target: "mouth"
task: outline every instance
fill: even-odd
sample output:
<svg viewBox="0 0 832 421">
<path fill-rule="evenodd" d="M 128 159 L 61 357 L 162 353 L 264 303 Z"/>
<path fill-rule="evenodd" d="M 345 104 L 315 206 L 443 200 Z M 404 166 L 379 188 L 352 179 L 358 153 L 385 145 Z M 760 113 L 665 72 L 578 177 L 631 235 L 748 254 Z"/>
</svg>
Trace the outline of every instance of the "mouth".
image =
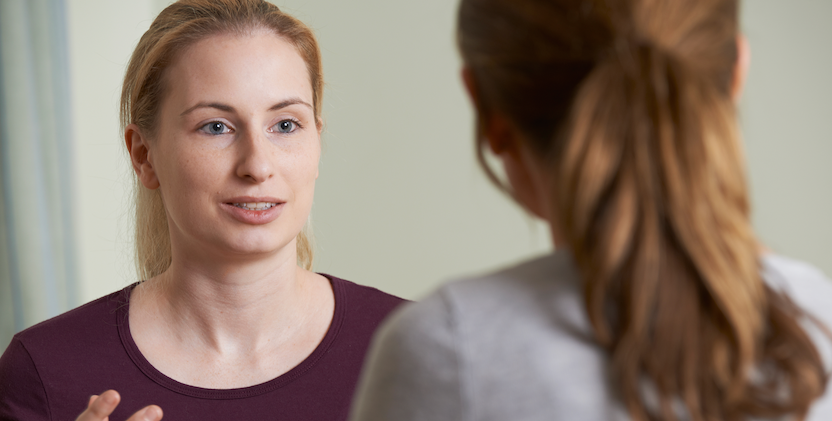
<svg viewBox="0 0 832 421">
<path fill-rule="evenodd" d="M 222 208 L 233 218 L 242 223 L 253 225 L 261 225 L 269 223 L 277 219 L 283 212 L 286 202 L 276 197 L 237 196 L 225 199 L 222 203 Z"/>
<path fill-rule="evenodd" d="M 280 203 L 274 202 L 235 202 L 230 204 L 236 207 L 247 210 L 256 211 L 261 211 L 266 210 L 278 205 Z"/>
</svg>

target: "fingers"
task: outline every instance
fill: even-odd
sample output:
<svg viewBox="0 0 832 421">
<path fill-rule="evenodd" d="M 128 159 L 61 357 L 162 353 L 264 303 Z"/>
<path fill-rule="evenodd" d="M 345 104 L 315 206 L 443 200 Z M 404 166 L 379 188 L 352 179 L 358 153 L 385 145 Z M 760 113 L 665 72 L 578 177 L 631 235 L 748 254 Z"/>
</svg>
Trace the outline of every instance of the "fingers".
<svg viewBox="0 0 832 421">
<path fill-rule="evenodd" d="M 115 390 L 109 390 L 99 395 L 95 395 L 91 396 L 88 403 L 88 408 L 75 421 L 102 421 L 107 420 L 108 416 L 115 410 L 120 401 L 120 396 Z M 162 419 L 163 413 L 160 407 L 154 405 L 150 405 L 134 413 L 127 421 L 157 421 Z"/>
<path fill-rule="evenodd" d="M 118 404 L 120 400 L 119 394 L 113 390 L 109 390 L 98 396 L 93 395 L 90 399 L 87 409 L 78 417 L 76 421 L 98 421 L 106 419 L 111 414 Z"/>
<path fill-rule="evenodd" d="M 155 405 L 150 405 L 138 411 L 126 421 L 157 421 L 162 419 L 163 414 L 161 408 Z"/>
</svg>

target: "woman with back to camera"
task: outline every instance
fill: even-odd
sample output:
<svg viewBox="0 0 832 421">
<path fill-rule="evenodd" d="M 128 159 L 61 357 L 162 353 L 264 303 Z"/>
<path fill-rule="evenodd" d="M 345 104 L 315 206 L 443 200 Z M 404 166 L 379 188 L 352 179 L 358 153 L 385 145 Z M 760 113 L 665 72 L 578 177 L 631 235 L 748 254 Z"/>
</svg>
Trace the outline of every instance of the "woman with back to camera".
<svg viewBox="0 0 832 421">
<path fill-rule="evenodd" d="M 738 30 L 738 0 L 461 0 L 457 37 L 464 63 L 463 78 L 477 111 L 479 157 L 487 146 L 502 160 L 512 197 L 528 211 L 549 222 L 556 249 L 555 253 L 493 274 L 446 285 L 422 301 L 394 314 L 375 338 L 353 410 L 353 420 L 659 420 L 832 419 L 832 399 L 827 391 L 831 350 L 827 326 L 832 325 L 832 285 L 816 268 L 761 251 L 749 222 L 749 204 L 735 107 L 748 63 L 749 50 Z"/>
<path fill-rule="evenodd" d="M 320 152 L 322 78 L 320 53 L 314 35 L 305 25 L 263 0 L 184 0 L 170 5 L 156 18 L 135 49 L 125 76 L 121 108 L 126 146 L 136 175 L 136 240 L 141 282 L 17 334 L 0 360 L 0 419 L 33 420 L 101 420 L 160 420 L 163 411 L 167 419 L 264 419 L 345 420 L 369 339 L 381 319 L 402 300 L 377 290 L 311 272 L 311 249 L 303 231 L 311 208 Z"/>
</svg>

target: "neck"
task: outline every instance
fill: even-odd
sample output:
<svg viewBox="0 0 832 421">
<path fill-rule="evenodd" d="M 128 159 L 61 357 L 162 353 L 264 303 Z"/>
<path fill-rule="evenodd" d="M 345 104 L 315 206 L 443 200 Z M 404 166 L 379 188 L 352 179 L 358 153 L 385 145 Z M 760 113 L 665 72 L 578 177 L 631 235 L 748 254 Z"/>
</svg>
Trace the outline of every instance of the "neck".
<svg viewBox="0 0 832 421">
<path fill-rule="evenodd" d="M 195 345 L 209 348 L 224 354 L 240 349 L 257 349 L 274 340 L 275 332 L 285 332 L 293 326 L 302 325 L 310 310 L 310 278 L 316 276 L 296 266 L 293 242 L 285 247 L 291 252 L 279 252 L 269 256 L 238 258 L 221 258 L 210 253 L 195 254 L 173 253 L 172 264 L 166 272 L 142 285 L 148 299 L 144 302 L 162 319 L 176 337 Z"/>
</svg>

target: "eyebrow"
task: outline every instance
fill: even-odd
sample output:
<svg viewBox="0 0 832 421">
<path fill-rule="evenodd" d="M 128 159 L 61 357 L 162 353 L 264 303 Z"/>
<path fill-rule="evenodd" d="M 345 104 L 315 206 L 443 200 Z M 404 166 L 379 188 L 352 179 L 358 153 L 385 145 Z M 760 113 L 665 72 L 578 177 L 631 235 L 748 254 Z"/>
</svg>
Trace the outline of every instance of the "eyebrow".
<svg viewBox="0 0 832 421">
<path fill-rule="evenodd" d="M 181 112 L 180 117 L 200 108 L 212 108 L 227 112 L 234 112 L 235 110 L 232 106 L 220 103 L 212 102 L 201 102 Z M 304 105 L 312 109 L 314 109 L 311 104 L 299 98 L 290 98 L 275 104 L 268 109 L 268 111 L 274 111 L 293 105 L 299 104 Z"/>
</svg>

